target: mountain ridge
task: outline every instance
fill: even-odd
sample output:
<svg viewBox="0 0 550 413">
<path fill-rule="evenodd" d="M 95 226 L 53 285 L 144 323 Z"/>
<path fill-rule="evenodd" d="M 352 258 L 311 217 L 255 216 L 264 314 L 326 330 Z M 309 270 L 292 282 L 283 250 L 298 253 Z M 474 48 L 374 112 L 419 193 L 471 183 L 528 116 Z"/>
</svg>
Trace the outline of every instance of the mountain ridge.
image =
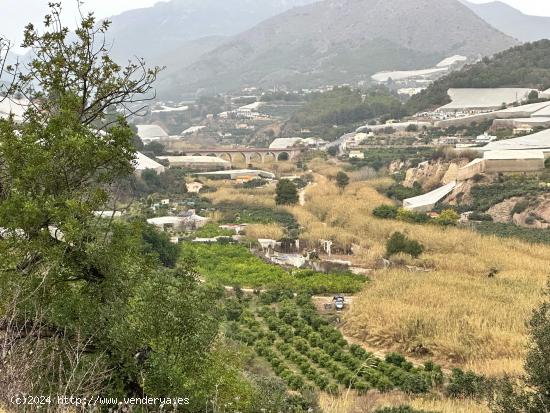
<svg viewBox="0 0 550 413">
<path fill-rule="evenodd" d="M 494 27 L 503 32 L 523 42 L 530 42 L 545 39 L 550 39 L 550 17 L 528 15 L 505 3 L 500 1 L 495 1 L 479 4 L 469 2 L 465 0 L 461 0 L 461 2 Z"/>
<path fill-rule="evenodd" d="M 204 55 L 191 66 L 178 68 L 178 76 L 160 84 L 159 89 L 161 96 L 169 91 L 165 83 L 169 83 L 171 92 L 178 89 L 189 91 L 205 88 L 213 92 L 246 86 L 303 85 L 308 86 L 365 80 L 376 71 L 387 69 L 413 69 L 434 64 L 443 58 L 455 54 L 465 54 L 469 56 L 489 55 L 517 44 L 515 40 L 491 27 L 469 9 L 456 0 L 397 0 L 391 4 L 381 0 L 327 0 L 292 9 L 266 20 L 246 31 L 230 38 L 219 47 Z"/>
</svg>

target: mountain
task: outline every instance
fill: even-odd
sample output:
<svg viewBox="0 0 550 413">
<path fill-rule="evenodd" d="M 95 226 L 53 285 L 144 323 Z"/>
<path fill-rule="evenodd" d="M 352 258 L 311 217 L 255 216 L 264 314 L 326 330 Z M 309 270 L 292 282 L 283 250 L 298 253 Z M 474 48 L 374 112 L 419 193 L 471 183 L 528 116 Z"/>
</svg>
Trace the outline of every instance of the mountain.
<svg viewBox="0 0 550 413">
<path fill-rule="evenodd" d="M 375 72 L 388 69 L 401 70 L 429 67 L 445 57 L 456 54 L 471 56 L 489 55 L 517 44 L 515 40 L 496 30 L 456 0 L 326 0 L 287 11 L 263 22 L 253 28 L 231 38 L 219 47 L 202 56 L 196 63 L 185 68 L 185 62 L 175 71 L 177 75 L 164 80 L 158 86 L 160 95 L 175 97 L 177 93 L 205 88 L 210 91 L 221 91 L 249 85 L 260 86 L 286 85 L 291 86 L 312 86 L 330 83 L 346 83 L 366 79 Z"/>
<path fill-rule="evenodd" d="M 464 4 L 492 26 L 506 34 L 519 40 L 525 42 L 529 42 L 544 39 L 550 39 L 550 17 L 533 16 L 524 14 L 520 11 L 502 2 L 498 1 L 480 4 L 471 3 L 467 1 L 463 1 Z"/>
<path fill-rule="evenodd" d="M 176 53 L 178 49 L 184 49 L 187 42 L 207 37 L 234 35 L 252 27 L 263 20 L 296 6 L 307 4 L 316 0 L 173 0 L 166 2 L 160 2 L 152 7 L 132 10 L 110 18 L 112 24 L 109 33 L 109 38 L 113 43 L 112 53 L 115 58 L 124 61 L 135 55 L 145 58 L 153 64 L 163 64 L 155 60 L 160 56 L 165 56 L 168 52 Z M 185 62 L 185 55 L 180 56 Z"/>
<path fill-rule="evenodd" d="M 476 64 L 468 66 L 459 71 L 450 74 L 436 81 L 425 90 L 411 98 L 407 104 L 410 112 L 417 112 L 448 103 L 450 99 L 447 94 L 448 88 L 482 88 L 519 87 L 543 90 L 550 88 L 550 40 L 541 40 L 537 42 L 523 44 L 497 54 L 490 58 L 486 58 Z"/>
</svg>

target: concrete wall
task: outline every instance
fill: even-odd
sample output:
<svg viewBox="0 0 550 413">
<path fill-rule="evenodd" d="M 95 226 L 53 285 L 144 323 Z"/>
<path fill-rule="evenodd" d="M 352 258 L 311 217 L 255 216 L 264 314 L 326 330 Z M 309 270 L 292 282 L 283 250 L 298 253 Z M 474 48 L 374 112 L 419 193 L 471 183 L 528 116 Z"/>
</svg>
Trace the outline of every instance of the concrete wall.
<svg viewBox="0 0 550 413">
<path fill-rule="evenodd" d="M 457 174 L 457 180 L 462 181 L 470 179 L 474 177 L 475 175 L 483 173 L 485 170 L 485 159 L 477 162 L 472 162 L 467 165 L 459 170 Z"/>
<path fill-rule="evenodd" d="M 544 160 L 542 159 L 511 160 L 499 160 L 488 159 L 484 160 L 485 166 L 485 173 L 513 172 L 534 172 L 544 170 Z"/>
<path fill-rule="evenodd" d="M 502 159 L 497 160 L 491 159 L 483 159 L 477 162 L 472 162 L 459 170 L 457 180 L 462 181 L 473 178 L 476 174 L 487 173 L 496 173 L 529 172 L 536 172 L 544 170 L 545 168 L 543 159 L 528 159 L 524 160 Z"/>
</svg>

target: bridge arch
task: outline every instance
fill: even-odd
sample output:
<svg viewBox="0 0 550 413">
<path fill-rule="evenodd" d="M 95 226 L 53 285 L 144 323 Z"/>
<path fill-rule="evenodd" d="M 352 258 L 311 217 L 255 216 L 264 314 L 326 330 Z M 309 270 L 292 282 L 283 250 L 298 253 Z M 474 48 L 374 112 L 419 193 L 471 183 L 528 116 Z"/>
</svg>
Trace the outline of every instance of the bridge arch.
<svg viewBox="0 0 550 413">
<path fill-rule="evenodd" d="M 277 161 L 288 161 L 292 158 L 291 157 L 289 153 L 285 151 L 277 153 L 276 158 Z"/>
</svg>

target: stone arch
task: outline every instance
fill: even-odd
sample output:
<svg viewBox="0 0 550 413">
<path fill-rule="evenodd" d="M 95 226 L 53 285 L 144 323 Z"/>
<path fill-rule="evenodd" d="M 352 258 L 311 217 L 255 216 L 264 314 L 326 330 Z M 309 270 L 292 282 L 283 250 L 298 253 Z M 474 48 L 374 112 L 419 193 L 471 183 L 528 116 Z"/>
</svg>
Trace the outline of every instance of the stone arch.
<svg viewBox="0 0 550 413">
<path fill-rule="evenodd" d="M 265 152 L 263 158 L 264 158 L 264 162 L 276 162 L 277 160 L 277 156 L 275 153 L 271 152 Z"/>
<path fill-rule="evenodd" d="M 289 153 L 289 152 L 284 151 L 286 152 L 281 152 L 277 154 L 276 159 L 278 161 L 289 161 L 291 157 Z"/>
<path fill-rule="evenodd" d="M 248 158 L 251 164 L 252 163 L 263 163 L 264 161 L 264 154 L 259 152 L 252 152 L 248 154 Z"/>
</svg>

